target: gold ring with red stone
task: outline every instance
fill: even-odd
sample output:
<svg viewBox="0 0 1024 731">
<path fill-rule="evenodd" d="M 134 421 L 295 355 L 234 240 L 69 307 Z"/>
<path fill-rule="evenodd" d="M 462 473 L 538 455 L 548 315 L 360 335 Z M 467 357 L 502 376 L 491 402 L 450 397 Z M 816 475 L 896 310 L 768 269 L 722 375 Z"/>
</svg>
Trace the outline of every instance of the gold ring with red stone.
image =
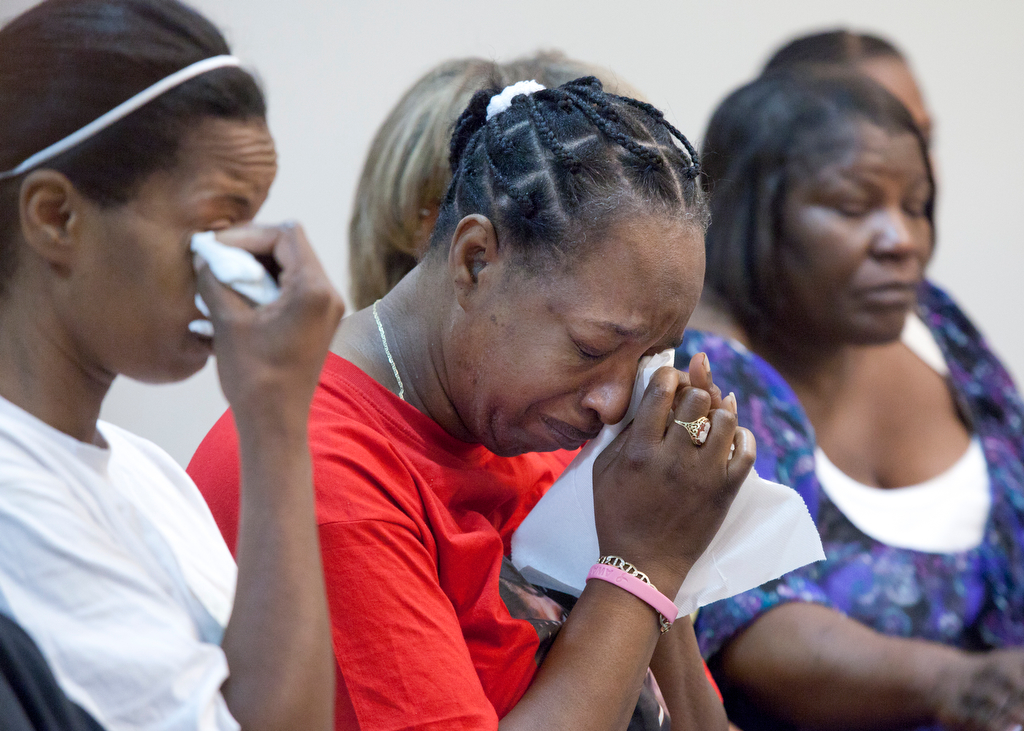
<svg viewBox="0 0 1024 731">
<path fill-rule="evenodd" d="M 675 419 L 673 421 L 684 428 L 688 433 L 693 444 L 698 447 L 702 446 L 706 441 L 710 432 L 711 426 L 710 420 L 706 417 L 701 417 L 692 422 L 686 422 Z"/>
</svg>

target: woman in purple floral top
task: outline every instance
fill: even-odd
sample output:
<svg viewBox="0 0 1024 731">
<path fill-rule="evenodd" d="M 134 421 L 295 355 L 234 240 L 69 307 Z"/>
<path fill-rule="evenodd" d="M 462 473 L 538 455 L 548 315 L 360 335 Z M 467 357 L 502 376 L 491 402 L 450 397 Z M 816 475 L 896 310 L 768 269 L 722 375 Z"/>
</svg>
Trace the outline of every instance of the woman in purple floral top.
<svg viewBox="0 0 1024 731">
<path fill-rule="evenodd" d="M 970 321 L 942 291 L 922 279 L 933 248 L 932 214 L 934 191 L 925 141 L 903 106 L 868 80 L 845 76 L 776 75 L 760 79 L 731 95 L 715 113 L 705 142 L 705 164 L 713 189 L 705 304 L 680 350 L 680 356 L 705 351 L 724 392 L 735 391 L 742 421 L 758 438 L 757 472 L 791 486 L 803 496 L 821 532 L 828 559 L 701 611 L 696 628 L 702 648 L 724 692 L 732 721 L 744 730 L 811 728 L 936 728 L 1008 731 L 1024 721 L 1024 650 L 1024 600 L 1024 405 L 1010 378 Z M 819 479 L 822 455 L 875 495 L 895 496 L 933 483 L 977 443 L 986 498 L 971 546 L 953 550 L 920 550 L 873 537 L 837 507 Z M 949 373 L 939 372 L 900 339 L 911 311 L 923 321 Z"/>
</svg>

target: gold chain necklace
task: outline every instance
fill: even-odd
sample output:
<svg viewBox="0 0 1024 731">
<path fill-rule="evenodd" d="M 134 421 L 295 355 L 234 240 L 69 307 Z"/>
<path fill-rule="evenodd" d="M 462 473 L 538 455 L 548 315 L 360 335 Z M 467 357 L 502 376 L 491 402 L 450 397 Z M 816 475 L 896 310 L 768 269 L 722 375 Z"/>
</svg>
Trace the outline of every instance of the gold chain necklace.
<svg viewBox="0 0 1024 731">
<path fill-rule="evenodd" d="M 397 382 L 399 391 L 398 395 L 404 402 L 404 385 L 390 350 L 383 325 L 378 313 L 377 307 L 380 301 L 379 299 L 372 305 L 372 311 L 384 349 L 387 359 L 392 369 L 395 378 Z"/>
</svg>

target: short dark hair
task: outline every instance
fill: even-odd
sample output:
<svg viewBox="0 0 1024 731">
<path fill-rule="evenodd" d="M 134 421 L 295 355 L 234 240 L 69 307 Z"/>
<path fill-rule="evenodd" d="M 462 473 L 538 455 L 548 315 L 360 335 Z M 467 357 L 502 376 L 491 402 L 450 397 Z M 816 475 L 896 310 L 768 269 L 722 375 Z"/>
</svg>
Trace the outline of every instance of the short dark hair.
<svg viewBox="0 0 1024 731">
<path fill-rule="evenodd" d="M 706 236 L 706 288 L 715 295 L 752 338 L 764 338 L 770 331 L 780 310 L 778 282 L 783 280 L 777 257 L 781 233 L 781 213 L 793 175 L 822 167 L 849 148 L 837 145 L 857 122 L 866 121 L 892 133 L 914 135 L 932 186 L 925 211 L 934 235 L 934 185 L 926 143 L 906 108 L 884 88 L 866 77 L 850 72 L 781 72 L 760 77 L 729 95 L 712 115 L 703 148 L 704 172 L 710 192 L 711 223 Z"/>
<path fill-rule="evenodd" d="M 885 39 L 873 34 L 859 33 L 840 28 L 806 35 L 793 39 L 774 53 L 765 65 L 763 74 L 784 70 L 791 70 L 815 66 L 851 66 L 861 61 L 873 58 L 892 58 L 905 61 L 905 57 L 895 45 Z"/>
<path fill-rule="evenodd" d="M 34 153 L 65 137 L 157 81 L 197 61 L 230 52 L 222 34 L 200 14 L 176 0 L 46 0 L 0 28 L 0 170 L 11 170 Z M 127 202 L 140 182 L 154 171 L 173 166 L 181 137 L 202 117 L 237 119 L 265 118 L 266 109 L 264 97 L 254 77 L 235 66 L 209 71 L 169 91 L 88 140 L 45 163 L 45 167 L 62 172 L 88 198 L 105 207 Z M 22 175 L 0 182 L 0 292 L 16 266 L 14 241 L 18 228 L 18 198 Z"/>
<path fill-rule="evenodd" d="M 497 89 L 477 92 L 457 122 L 451 143 L 450 160 L 453 174 L 431 241 L 431 250 L 446 248 L 459 220 L 473 212 L 487 216 L 513 249 L 524 272 L 534 273 L 553 264 L 571 264 L 577 246 L 595 237 L 586 234 L 631 211 L 654 212 L 690 221 L 703 229 L 708 217 L 700 182 L 698 154 L 685 137 L 665 120 L 661 112 L 645 102 L 606 93 L 595 77 L 582 77 L 556 88 L 514 97 L 509 108 L 487 120 L 486 107 Z"/>
</svg>

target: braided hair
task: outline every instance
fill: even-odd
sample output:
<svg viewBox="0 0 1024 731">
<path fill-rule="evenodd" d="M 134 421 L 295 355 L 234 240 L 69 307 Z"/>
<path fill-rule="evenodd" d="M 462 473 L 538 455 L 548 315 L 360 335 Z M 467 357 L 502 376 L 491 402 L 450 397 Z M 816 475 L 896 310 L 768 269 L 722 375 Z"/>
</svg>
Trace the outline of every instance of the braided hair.
<svg viewBox="0 0 1024 731">
<path fill-rule="evenodd" d="M 588 239 L 587 234 L 626 214 L 642 213 L 672 216 L 706 229 L 708 214 L 701 185 L 698 154 L 692 145 L 655 107 L 640 101 L 605 93 L 598 78 L 582 77 L 556 88 L 514 97 L 506 110 L 487 120 L 486 107 L 497 90 L 478 91 L 456 123 L 449 153 L 453 177 L 445 196 L 431 242 L 431 251 L 446 249 L 459 221 L 469 214 L 482 214 L 492 221 L 503 240 L 511 243 L 518 262 L 529 273 L 554 263 L 571 261 L 573 250 Z"/>
</svg>

